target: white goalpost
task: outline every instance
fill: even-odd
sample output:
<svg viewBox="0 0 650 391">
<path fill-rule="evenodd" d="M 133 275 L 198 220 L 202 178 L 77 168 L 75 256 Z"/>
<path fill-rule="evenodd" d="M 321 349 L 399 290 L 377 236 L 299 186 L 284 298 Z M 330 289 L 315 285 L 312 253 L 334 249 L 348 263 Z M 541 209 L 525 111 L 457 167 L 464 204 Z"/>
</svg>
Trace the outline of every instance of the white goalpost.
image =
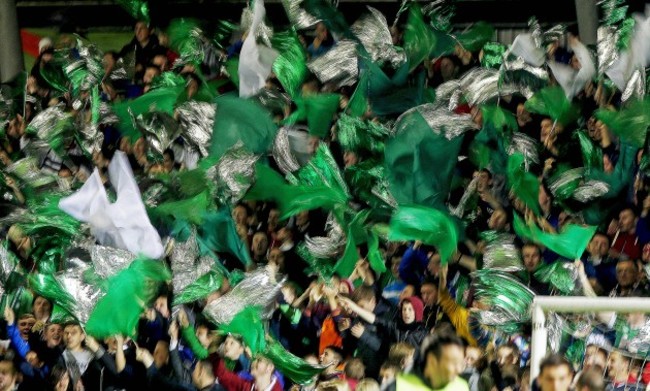
<svg viewBox="0 0 650 391">
<path fill-rule="evenodd" d="M 531 308 L 532 314 L 532 332 L 531 341 L 530 376 L 531 382 L 539 376 L 539 366 L 541 362 L 547 354 L 547 346 L 546 313 L 550 311 L 561 313 L 571 313 L 604 312 L 610 311 L 618 313 L 643 312 L 650 312 L 650 298 L 631 297 L 619 298 L 574 296 L 536 296 L 533 301 Z"/>
</svg>

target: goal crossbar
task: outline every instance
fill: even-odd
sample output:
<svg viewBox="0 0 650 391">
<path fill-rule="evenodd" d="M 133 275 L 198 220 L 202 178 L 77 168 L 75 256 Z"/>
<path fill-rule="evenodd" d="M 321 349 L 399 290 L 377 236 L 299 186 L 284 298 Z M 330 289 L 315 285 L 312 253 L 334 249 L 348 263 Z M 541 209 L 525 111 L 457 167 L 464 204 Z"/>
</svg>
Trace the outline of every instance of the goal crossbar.
<svg viewBox="0 0 650 391">
<path fill-rule="evenodd" d="M 531 382 L 539 376 L 539 365 L 546 355 L 547 351 L 547 340 L 548 336 L 546 328 L 546 313 L 550 311 L 562 313 L 571 313 L 604 312 L 611 311 L 619 313 L 642 312 L 650 312 L 650 298 L 631 297 L 619 298 L 574 296 L 535 296 L 531 307 L 532 319 L 531 354 L 530 364 Z"/>
</svg>

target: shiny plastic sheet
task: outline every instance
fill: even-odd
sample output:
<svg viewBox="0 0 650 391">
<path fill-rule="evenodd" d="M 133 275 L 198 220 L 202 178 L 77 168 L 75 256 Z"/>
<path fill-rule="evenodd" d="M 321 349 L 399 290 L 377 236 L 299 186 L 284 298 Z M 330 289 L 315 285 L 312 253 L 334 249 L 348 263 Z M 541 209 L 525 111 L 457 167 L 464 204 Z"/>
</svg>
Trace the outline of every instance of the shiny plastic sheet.
<svg viewBox="0 0 650 391">
<path fill-rule="evenodd" d="M 595 180 L 589 180 L 574 191 L 573 196 L 577 201 L 585 203 L 594 200 L 603 196 L 610 191 L 610 186 L 606 182 Z"/>
<path fill-rule="evenodd" d="M 316 25 L 319 21 L 317 18 L 310 14 L 301 7 L 302 0 L 282 0 L 282 4 L 289 19 L 292 25 L 297 29 L 307 29 L 312 27 Z"/>
<path fill-rule="evenodd" d="M 240 142 L 232 148 L 223 154 L 216 166 L 217 180 L 217 186 L 224 189 L 228 197 L 233 204 L 241 200 L 254 181 L 255 171 L 255 164 L 260 156 L 247 152 L 242 146 Z"/>
<path fill-rule="evenodd" d="M 281 127 L 278 131 L 273 146 L 272 154 L 275 161 L 281 171 L 285 174 L 299 170 L 300 166 L 292 150 L 287 127 Z"/>
<path fill-rule="evenodd" d="M 216 105 L 205 102 L 187 101 L 176 108 L 182 136 L 187 141 L 200 152 L 203 157 L 208 156 L 209 147 L 212 136 L 213 128 L 213 124 L 216 112 Z"/>
<path fill-rule="evenodd" d="M 358 70 L 357 43 L 351 40 L 345 39 L 340 41 L 333 47 L 324 54 L 308 62 L 307 66 L 312 73 L 324 84 L 331 83 L 337 88 L 353 85 L 357 80 L 359 75 Z"/>
<path fill-rule="evenodd" d="M 523 269 L 523 265 L 520 253 L 518 247 L 514 244 L 515 236 L 510 234 L 497 233 L 495 237 L 487 243 L 483 256 L 483 269 L 498 270 L 506 272 L 515 272 Z"/>
<path fill-rule="evenodd" d="M 389 63 L 394 69 L 406 61 L 406 54 L 402 51 L 398 51 L 392 42 L 392 38 L 384 15 L 379 11 L 374 8 L 367 6 L 369 12 L 361 16 L 351 27 L 352 33 L 359 39 L 366 50 L 371 55 L 372 61 L 380 64 Z"/>
<path fill-rule="evenodd" d="M 132 261 L 136 259 L 136 256 L 129 251 L 100 245 L 93 245 L 87 249 L 91 256 L 91 260 L 93 264 L 93 268 L 96 275 L 105 279 L 117 274 L 121 270 L 127 267 Z"/>
<path fill-rule="evenodd" d="M 268 319 L 273 312 L 275 300 L 279 294 L 285 279 L 276 280 L 276 276 L 272 274 L 265 268 L 261 268 L 246 274 L 245 278 L 225 295 L 213 301 L 205 307 L 203 314 L 216 324 L 225 324 L 230 323 L 237 314 L 245 308 L 250 306 L 262 308 L 262 319 Z"/>
</svg>

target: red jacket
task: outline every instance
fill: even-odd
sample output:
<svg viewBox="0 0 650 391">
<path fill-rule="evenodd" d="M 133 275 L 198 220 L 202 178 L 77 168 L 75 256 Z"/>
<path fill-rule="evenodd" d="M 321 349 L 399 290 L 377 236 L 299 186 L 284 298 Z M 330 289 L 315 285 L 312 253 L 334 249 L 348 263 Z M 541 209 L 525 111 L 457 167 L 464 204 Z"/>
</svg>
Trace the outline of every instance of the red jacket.
<svg viewBox="0 0 650 391">
<path fill-rule="evenodd" d="M 228 370 L 225 366 L 224 360 L 219 360 L 217 365 L 215 366 L 214 373 L 218 380 L 220 385 L 221 385 L 228 391 L 283 391 L 280 383 L 274 376 L 272 385 L 270 389 L 262 390 L 257 390 L 254 381 L 244 380 L 235 373 Z"/>
</svg>

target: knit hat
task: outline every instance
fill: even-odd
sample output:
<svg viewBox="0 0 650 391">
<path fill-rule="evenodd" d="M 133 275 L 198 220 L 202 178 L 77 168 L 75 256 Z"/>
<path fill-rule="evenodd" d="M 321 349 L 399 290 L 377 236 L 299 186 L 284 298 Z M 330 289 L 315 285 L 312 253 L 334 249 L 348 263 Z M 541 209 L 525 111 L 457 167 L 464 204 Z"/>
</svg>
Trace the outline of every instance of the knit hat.
<svg viewBox="0 0 650 391">
<path fill-rule="evenodd" d="M 402 304 L 406 301 L 410 302 L 414 310 L 415 316 L 415 321 L 417 322 L 421 322 L 423 318 L 424 305 L 422 301 L 422 300 L 415 296 L 411 296 L 402 300 Z"/>
</svg>

